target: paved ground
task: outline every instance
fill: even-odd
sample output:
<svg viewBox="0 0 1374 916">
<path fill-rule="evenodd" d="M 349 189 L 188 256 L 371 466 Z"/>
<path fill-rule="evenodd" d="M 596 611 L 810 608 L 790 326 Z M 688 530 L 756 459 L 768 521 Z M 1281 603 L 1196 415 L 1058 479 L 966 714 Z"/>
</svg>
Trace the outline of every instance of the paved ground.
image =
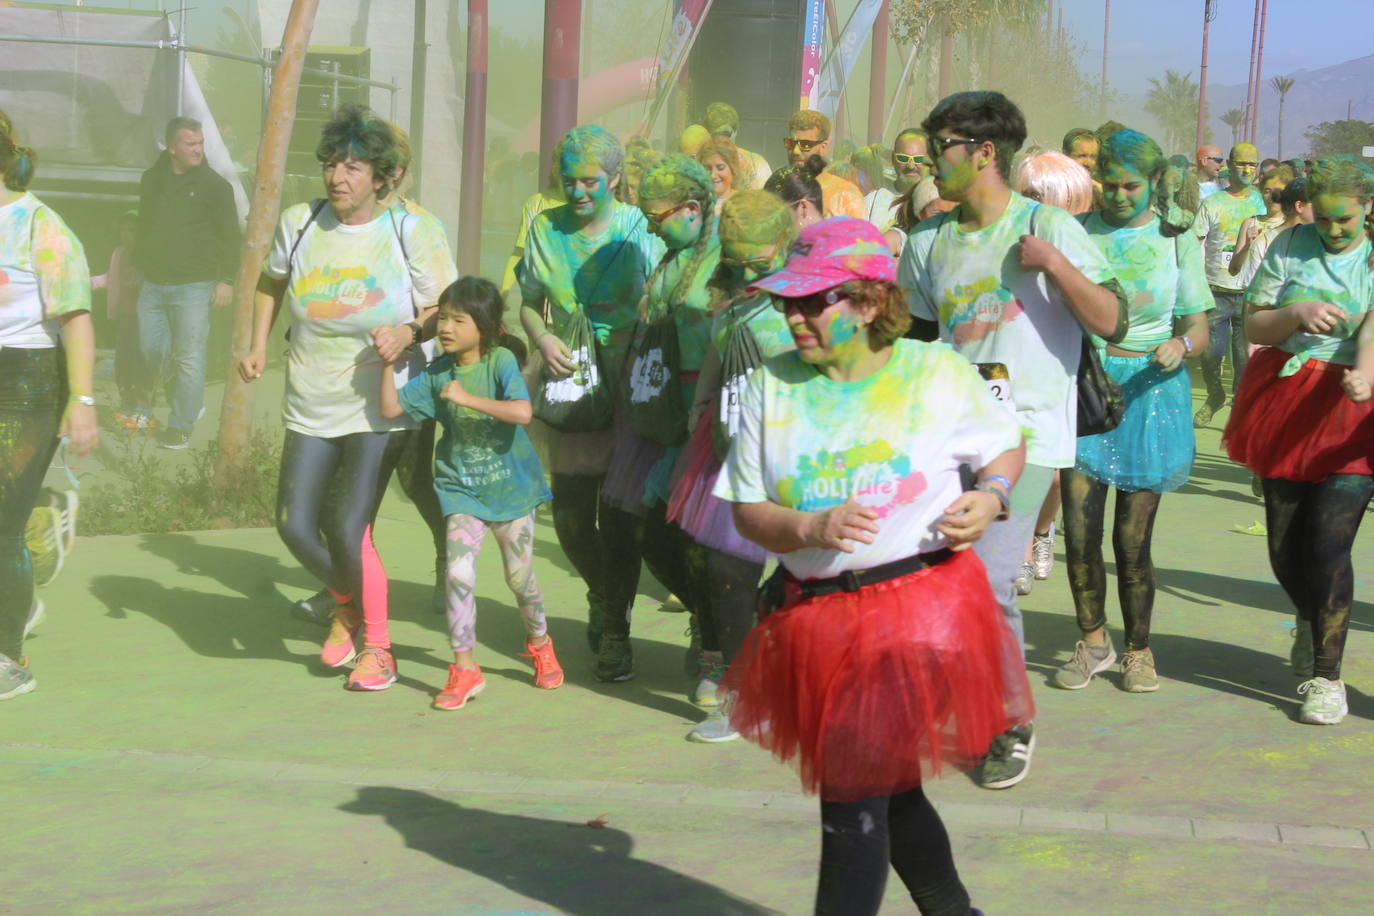
<svg viewBox="0 0 1374 916">
<path fill-rule="evenodd" d="M 323 912 L 376 906 L 395 913 L 502 914 L 809 913 L 817 849 L 815 802 L 798 795 L 793 774 L 745 743 L 703 747 L 682 740 L 697 714 L 681 672 L 684 617 L 657 611 L 660 593 L 646 574 L 634 624 L 639 678 L 616 687 L 594 683 L 581 637 L 582 598 L 547 524 L 540 528 L 539 569 L 569 683 L 552 694 L 532 688 L 517 621 L 494 554 L 483 556 L 479 633 L 489 690 L 463 712 L 434 712 L 427 703 L 446 675 L 441 620 L 428 612 L 428 541 L 408 504 L 391 500 L 377 529 L 378 546 L 393 576 L 393 632 L 403 680 L 384 694 L 349 694 L 315 656 L 322 631 L 287 617 L 288 602 L 314 589 L 269 530 L 85 539 L 61 579 L 43 593 L 50 615 L 29 644 L 39 690 L 0 707 L 0 792 L 7 814 L 0 836 L 0 911 L 31 913 Z M 1295 680 L 1285 666 L 1292 617 L 1266 566 L 1263 539 L 1232 532 L 1262 517 L 1244 474 L 1217 457 L 1217 431 L 1203 431 L 1195 481 L 1163 502 L 1154 551 L 1161 582 L 1153 643 L 1164 685 L 1157 695 L 1125 695 L 1112 674 L 1078 693 L 1052 690 L 1045 680 L 1076 638 L 1062 568 L 1024 601 L 1041 741 L 1029 780 L 1008 792 L 987 792 L 954 775 L 929 787 L 948 821 L 964 881 L 989 914 L 1367 913 L 1374 888 L 1374 608 L 1358 603 L 1346 661 L 1352 715 L 1340 727 L 1324 729 L 1296 724 Z M 1369 597 L 1374 556 L 1368 531 L 1357 546 L 1358 595 Z M 886 912 L 913 911 L 894 877 Z"/>
</svg>

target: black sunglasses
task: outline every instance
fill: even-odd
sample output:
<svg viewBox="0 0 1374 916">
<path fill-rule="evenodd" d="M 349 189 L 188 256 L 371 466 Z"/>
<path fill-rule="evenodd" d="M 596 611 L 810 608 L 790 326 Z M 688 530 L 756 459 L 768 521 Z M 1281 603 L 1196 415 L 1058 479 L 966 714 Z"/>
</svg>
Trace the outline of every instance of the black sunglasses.
<svg viewBox="0 0 1374 916">
<path fill-rule="evenodd" d="M 976 146 L 984 141 L 968 138 L 946 137 L 933 136 L 929 138 L 932 143 L 939 147 L 939 152 L 942 154 L 950 148 L 957 145 Z"/>
<path fill-rule="evenodd" d="M 850 297 L 838 288 L 833 288 L 822 292 L 800 297 L 785 297 L 774 295 L 773 300 L 773 306 L 780 312 L 786 314 L 791 311 L 798 311 L 807 318 L 813 318 L 819 315 L 827 308 Z"/>
</svg>

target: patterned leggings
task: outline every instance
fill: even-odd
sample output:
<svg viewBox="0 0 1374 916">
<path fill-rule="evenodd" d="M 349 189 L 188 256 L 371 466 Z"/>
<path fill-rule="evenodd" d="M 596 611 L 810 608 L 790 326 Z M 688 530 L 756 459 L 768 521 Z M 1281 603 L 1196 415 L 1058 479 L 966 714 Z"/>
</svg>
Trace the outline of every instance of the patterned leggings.
<svg viewBox="0 0 1374 916">
<path fill-rule="evenodd" d="M 447 616 L 452 648 L 455 652 L 472 651 L 475 646 L 477 557 L 488 528 L 495 537 L 501 551 L 507 584 L 515 595 L 527 634 L 532 638 L 544 636 L 547 630 L 543 598 L 533 570 L 535 516 L 533 510 L 529 515 L 506 522 L 488 523 L 469 515 L 455 514 L 447 516 Z"/>
</svg>

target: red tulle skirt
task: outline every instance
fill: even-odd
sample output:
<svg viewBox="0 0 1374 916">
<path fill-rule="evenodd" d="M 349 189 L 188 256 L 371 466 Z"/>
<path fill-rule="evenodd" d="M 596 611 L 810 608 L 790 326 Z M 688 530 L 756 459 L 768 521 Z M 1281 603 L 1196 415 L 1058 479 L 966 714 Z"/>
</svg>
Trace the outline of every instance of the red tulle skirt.
<svg viewBox="0 0 1374 916">
<path fill-rule="evenodd" d="M 1033 700 L 1017 644 L 989 587 L 984 566 L 970 549 L 933 567 L 863 588 L 804 600 L 765 616 L 748 636 L 721 685 L 731 724 L 743 735 L 799 769 L 803 789 L 834 801 L 850 801 L 908 791 L 948 766 L 965 770 L 979 763 L 996 735 L 1033 718 Z"/>
<path fill-rule="evenodd" d="M 1229 456 L 1262 478 L 1320 482 L 1334 474 L 1372 474 L 1374 464 L 1374 400 L 1356 404 L 1344 395 L 1340 380 L 1347 366 L 1310 358 L 1296 374 L 1284 378 L 1277 374 L 1292 355 L 1275 347 L 1264 347 L 1252 356 L 1246 366 L 1223 437 Z"/>
</svg>

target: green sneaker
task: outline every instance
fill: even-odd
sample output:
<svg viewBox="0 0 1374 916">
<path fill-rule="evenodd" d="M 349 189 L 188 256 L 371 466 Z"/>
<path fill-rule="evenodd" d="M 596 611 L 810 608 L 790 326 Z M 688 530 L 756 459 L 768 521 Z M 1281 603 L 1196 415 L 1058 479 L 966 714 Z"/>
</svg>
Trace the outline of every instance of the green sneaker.
<svg viewBox="0 0 1374 916">
<path fill-rule="evenodd" d="M 1140 693 L 1156 692 L 1160 687 L 1151 650 L 1147 648 L 1136 651 L 1127 651 L 1121 656 L 1122 688 L 1125 692 Z"/>
<path fill-rule="evenodd" d="M 15 661 L 0 653 L 0 700 L 8 700 L 32 691 L 36 686 L 36 681 L 28 666 Z"/>
<path fill-rule="evenodd" d="M 986 789 L 1004 789 L 1016 785 L 1028 775 L 1035 744 L 1035 737 L 1032 724 L 1028 723 L 1003 733 L 995 738 L 977 773 L 977 784 Z"/>
<path fill-rule="evenodd" d="M 1298 693 L 1305 696 L 1299 715 L 1299 721 L 1307 724 L 1326 725 L 1335 725 L 1340 723 L 1348 712 L 1345 687 L 1341 680 L 1332 681 L 1322 677 L 1314 677 L 1298 686 Z"/>
<path fill-rule="evenodd" d="M 1290 651 L 1290 665 L 1295 676 L 1307 678 L 1312 678 L 1314 663 L 1314 645 L 1311 624 L 1299 617 L 1295 617 L 1294 627 L 1291 634 L 1293 641 Z"/>
<path fill-rule="evenodd" d="M 1074 690 L 1081 689 L 1087 686 L 1095 675 L 1109 669 L 1115 662 L 1117 657 L 1109 635 L 1106 643 L 1099 646 L 1080 640 L 1076 643 L 1073 657 L 1055 672 L 1052 682 L 1055 686 L 1065 689 Z"/>
<path fill-rule="evenodd" d="M 614 636 L 610 634 L 602 634 L 594 670 L 595 679 L 604 682 L 624 682 L 633 679 L 633 653 L 629 638 Z"/>
</svg>

